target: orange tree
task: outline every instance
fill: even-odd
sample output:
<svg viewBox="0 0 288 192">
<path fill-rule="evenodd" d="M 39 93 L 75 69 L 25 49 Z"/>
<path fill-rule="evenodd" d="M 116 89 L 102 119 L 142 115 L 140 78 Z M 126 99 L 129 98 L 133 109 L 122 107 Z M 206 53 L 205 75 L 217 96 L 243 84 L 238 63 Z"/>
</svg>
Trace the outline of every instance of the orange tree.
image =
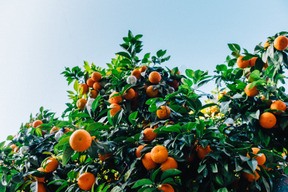
<svg viewBox="0 0 288 192">
<path fill-rule="evenodd" d="M 187 69 L 182 76 L 177 67 L 171 69 L 162 67 L 161 64 L 169 60 L 165 50 L 159 50 L 154 57 L 149 54 L 141 54 L 142 48 L 141 35 L 134 36 L 129 30 L 128 36 L 123 38 L 124 42 L 121 46 L 124 51 L 116 53 L 116 57 L 104 69 L 84 61 L 84 67 L 65 68 L 63 73 L 69 84 L 73 84 L 74 91 L 68 91 L 70 102 L 60 118 L 54 118 L 55 114 L 42 109 L 30 122 L 22 126 L 16 137 L 9 136 L 0 146 L 1 158 L 0 172 L 2 179 L 0 187 L 2 191 L 82 191 L 216 191 L 271 191 L 277 179 L 287 172 L 285 159 L 280 155 L 286 152 L 286 139 L 287 117 L 285 88 L 277 82 L 285 83 L 284 67 L 287 67 L 287 46 L 284 32 L 270 38 L 264 47 L 257 45 L 254 55 L 245 50 L 241 58 L 239 45 L 229 44 L 233 57 L 228 56 L 226 64 L 216 66 L 216 74 L 213 78 L 203 71 Z M 224 84 L 227 91 L 223 91 L 218 102 L 203 104 L 197 92 L 199 87 L 214 78 L 219 88 Z M 251 82 L 251 87 L 245 87 Z"/>
</svg>

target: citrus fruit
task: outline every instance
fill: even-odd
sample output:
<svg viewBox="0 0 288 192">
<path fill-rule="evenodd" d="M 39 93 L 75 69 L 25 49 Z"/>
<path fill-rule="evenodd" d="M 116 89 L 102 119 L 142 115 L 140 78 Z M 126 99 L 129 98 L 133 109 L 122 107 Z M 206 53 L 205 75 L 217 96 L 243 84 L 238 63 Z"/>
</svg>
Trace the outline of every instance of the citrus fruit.
<svg viewBox="0 0 288 192">
<path fill-rule="evenodd" d="M 143 166 L 147 169 L 145 170 L 150 170 L 154 169 L 157 165 L 151 158 L 151 152 L 147 152 L 149 153 L 146 153 L 142 159 Z"/>
<path fill-rule="evenodd" d="M 40 120 L 35 120 L 32 125 L 33 128 L 39 127 L 38 126 L 43 124 L 44 123 Z M 41 128 L 40 126 L 39 128 Z"/>
<path fill-rule="evenodd" d="M 136 156 L 137 158 L 141 157 L 141 152 L 145 145 L 139 145 L 136 150 Z"/>
<path fill-rule="evenodd" d="M 174 158 L 170 157 L 168 157 L 166 161 L 161 164 L 161 169 L 163 172 L 169 169 L 176 169 L 178 168 L 178 164 L 176 160 Z"/>
<path fill-rule="evenodd" d="M 100 79 L 101 81 L 102 75 L 98 72 L 93 72 L 91 76 L 91 79 L 96 82 L 98 82 Z"/>
<path fill-rule="evenodd" d="M 78 100 L 76 104 L 77 108 L 83 110 L 84 110 L 85 106 L 86 106 L 87 100 L 82 98 Z"/>
<path fill-rule="evenodd" d="M 150 73 L 149 76 L 149 80 L 152 84 L 156 84 L 160 82 L 162 77 L 161 76 L 159 72 L 154 71 Z"/>
<path fill-rule="evenodd" d="M 167 106 L 161 106 L 160 109 L 158 109 L 156 113 L 158 118 L 161 119 L 166 119 L 170 117 L 171 111 L 169 107 Z"/>
<path fill-rule="evenodd" d="M 255 182 L 254 181 L 259 179 L 260 177 L 256 170 L 255 171 L 255 175 L 250 173 L 244 172 L 242 172 L 242 177 L 244 177 L 247 181 L 251 182 Z M 260 170 L 259 166 L 258 168 L 257 166 L 257 170 Z"/>
<path fill-rule="evenodd" d="M 164 192 L 174 192 L 175 191 L 171 185 L 166 183 L 165 183 L 161 185 L 162 186 L 158 188 L 158 190 L 162 190 Z"/>
<path fill-rule="evenodd" d="M 256 61 L 258 57 L 253 57 L 253 58 L 249 60 L 249 63 L 250 67 L 256 66 L 255 65 Z"/>
<path fill-rule="evenodd" d="M 93 87 L 94 82 L 95 82 L 92 78 L 88 78 L 86 82 L 86 83 L 88 86 L 89 87 Z"/>
<path fill-rule="evenodd" d="M 138 79 L 142 78 L 141 77 L 141 73 L 138 69 L 134 69 L 131 74 L 132 75 L 136 77 Z"/>
<path fill-rule="evenodd" d="M 46 189 L 43 183 L 39 182 L 37 183 L 38 187 L 38 192 L 46 192 Z"/>
<path fill-rule="evenodd" d="M 89 96 L 91 97 L 89 98 L 94 98 L 95 99 L 96 98 L 98 94 L 97 90 L 91 90 Z"/>
<path fill-rule="evenodd" d="M 122 99 L 123 101 L 121 94 L 120 96 L 119 92 L 116 92 L 112 93 L 109 97 L 109 98 L 108 102 L 112 104 L 112 103 L 116 103 L 117 104 L 121 102 L 122 102 Z"/>
<path fill-rule="evenodd" d="M 206 156 L 207 155 L 212 151 L 209 145 L 208 145 L 204 148 L 200 145 L 198 145 L 196 149 L 197 153 L 197 155 L 199 158 L 199 159 L 203 160 Z"/>
<path fill-rule="evenodd" d="M 161 145 L 158 145 L 154 147 L 153 148 L 151 151 L 151 158 L 155 163 L 159 163 L 160 164 L 166 161 L 168 157 L 168 152 L 166 148 L 167 147 L 165 147 Z"/>
<path fill-rule="evenodd" d="M 146 71 L 147 70 L 147 66 L 143 65 L 140 69 L 140 71 L 141 73 Z"/>
<path fill-rule="evenodd" d="M 251 87 L 253 88 L 250 87 L 251 83 L 247 84 L 244 90 L 244 92 L 245 92 L 247 96 L 252 97 L 253 97 L 259 94 L 259 90 L 257 90 L 257 86 Z"/>
<path fill-rule="evenodd" d="M 152 128 L 146 128 L 145 130 L 144 128 L 143 135 L 143 140 L 145 141 L 149 141 L 150 142 L 156 138 L 157 134 L 157 133 L 152 132 L 155 130 Z"/>
<path fill-rule="evenodd" d="M 279 100 L 278 100 L 276 101 L 275 101 L 271 104 L 270 109 L 275 110 L 279 110 L 283 112 L 286 110 L 286 105 L 283 101 Z M 281 114 L 281 112 L 277 112 L 274 114 Z"/>
<path fill-rule="evenodd" d="M 265 113 L 261 114 L 259 121 L 259 122 L 261 126 L 262 127 L 268 129 L 272 128 L 276 125 L 277 121 L 277 120 L 274 114 L 273 114 L 269 112 L 263 112 Z"/>
<path fill-rule="evenodd" d="M 110 116 L 113 117 L 117 114 L 117 112 L 121 110 L 121 106 L 116 103 L 114 103 L 109 106 L 111 108 L 110 112 Z"/>
<path fill-rule="evenodd" d="M 125 91 L 123 95 L 126 100 L 132 100 L 135 96 L 136 94 L 133 88 L 131 88 L 127 91 Z"/>
<path fill-rule="evenodd" d="M 88 93 L 89 89 L 87 84 L 80 84 L 79 88 L 79 92 L 82 94 L 84 94 Z"/>
<path fill-rule="evenodd" d="M 102 87 L 100 83 L 98 82 L 94 82 L 93 87 L 94 90 L 100 90 Z"/>
<path fill-rule="evenodd" d="M 146 90 L 146 94 L 150 97 L 153 98 L 157 96 L 159 92 L 156 88 L 154 91 L 153 86 L 154 85 L 149 85 L 151 86 L 148 86 Z"/>
<path fill-rule="evenodd" d="M 70 136 L 69 143 L 72 149 L 78 152 L 81 152 L 86 150 L 91 146 L 92 140 L 91 135 L 85 130 L 79 129 L 81 130 L 77 130 Z"/>
<path fill-rule="evenodd" d="M 43 164 L 44 172 L 50 173 L 51 172 L 55 171 L 57 168 L 59 164 L 57 159 L 52 157 L 48 158 Z"/>
<path fill-rule="evenodd" d="M 280 51 L 284 51 L 283 50 L 287 49 L 288 45 L 288 38 L 285 36 L 278 36 L 274 41 L 274 45 L 275 49 L 276 49 Z"/>
<path fill-rule="evenodd" d="M 86 172 L 86 173 L 81 174 L 78 179 L 78 182 L 77 182 L 80 189 L 87 191 L 91 189 L 96 180 L 95 176 L 91 173 L 90 172 Z"/>
<path fill-rule="evenodd" d="M 262 165 L 266 162 L 266 158 L 265 154 L 260 155 L 262 156 L 258 156 L 252 157 L 257 160 L 258 165 Z M 259 148 L 255 147 L 253 147 L 252 150 L 253 154 L 257 155 L 257 153 L 261 150 Z M 247 154 L 248 157 L 251 157 L 249 156 L 251 155 Z"/>
<path fill-rule="evenodd" d="M 107 154 L 103 154 L 105 155 L 98 154 L 100 160 L 103 161 L 104 161 L 109 158 L 113 156 L 113 153 L 109 153 Z"/>
<path fill-rule="evenodd" d="M 242 69 L 243 69 L 249 66 L 250 63 L 249 60 L 243 60 L 244 56 L 240 56 L 239 58 L 238 56 L 237 63 L 238 67 Z"/>
</svg>

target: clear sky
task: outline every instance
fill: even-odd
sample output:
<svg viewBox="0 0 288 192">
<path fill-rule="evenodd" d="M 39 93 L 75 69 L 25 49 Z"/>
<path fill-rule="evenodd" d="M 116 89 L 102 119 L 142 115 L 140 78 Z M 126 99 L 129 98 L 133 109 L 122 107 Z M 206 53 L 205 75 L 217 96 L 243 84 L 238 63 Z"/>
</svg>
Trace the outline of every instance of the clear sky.
<svg viewBox="0 0 288 192">
<path fill-rule="evenodd" d="M 131 0 L 51 0 L 47 1 L 31 0 L 0 0 L 0 94 L 0 141 L 4 140 L 8 135 L 16 133 L 22 122 L 28 122 L 30 113 L 35 114 L 41 106 L 56 112 L 58 116 L 65 108 L 65 102 L 68 102 L 66 90 L 70 89 L 61 73 L 65 67 L 82 66 L 84 60 L 102 67 L 114 57 L 114 53 L 121 50 L 119 45 L 130 28 L 134 34 L 139 33 L 144 35 L 144 52 L 150 52 L 154 53 L 159 49 L 167 49 L 167 53 L 172 56 L 167 66 L 179 66 L 182 71 L 186 68 L 208 70 L 212 74 L 216 64 L 221 64 L 230 52 L 227 47 L 227 43 L 235 42 L 252 51 L 255 45 L 266 40 L 266 37 L 280 31 L 288 30 L 288 0 L 244 0 L 240 1 L 222 0 L 217 1 L 175 0 L 147 0 L 143 1 Z"/>
</svg>

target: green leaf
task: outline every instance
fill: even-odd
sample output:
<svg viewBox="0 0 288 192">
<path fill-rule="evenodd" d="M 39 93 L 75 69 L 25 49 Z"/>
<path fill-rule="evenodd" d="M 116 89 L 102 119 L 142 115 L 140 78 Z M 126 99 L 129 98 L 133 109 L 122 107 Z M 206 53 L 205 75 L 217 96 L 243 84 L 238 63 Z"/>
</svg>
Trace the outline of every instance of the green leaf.
<svg viewBox="0 0 288 192">
<path fill-rule="evenodd" d="M 200 165 L 198 168 L 197 172 L 200 173 L 206 168 L 206 164 L 202 164 L 204 165 Z"/>
<path fill-rule="evenodd" d="M 169 169 L 165 171 L 164 171 L 162 175 L 161 176 L 161 181 L 162 181 L 168 177 L 174 176 L 178 175 L 182 173 L 180 170 L 176 169 Z"/>
<path fill-rule="evenodd" d="M 239 45 L 237 44 L 228 44 L 229 49 L 233 52 L 240 53 L 240 49 L 241 49 Z"/>
<path fill-rule="evenodd" d="M 137 111 L 133 112 L 133 113 L 129 115 L 129 122 L 134 125 L 135 124 L 138 113 L 138 111 Z"/>
<path fill-rule="evenodd" d="M 222 65 L 217 65 L 216 68 L 218 71 L 225 71 L 223 72 L 227 71 L 227 66 L 224 64 L 220 64 Z"/>
<path fill-rule="evenodd" d="M 64 150 L 63 154 L 62 165 L 65 166 L 69 161 L 72 156 L 72 155 L 74 152 L 74 150 L 69 146 Z"/>
<path fill-rule="evenodd" d="M 216 191 L 218 192 L 228 192 L 228 190 L 225 186 L 224 188 L 221 188 Z"/>
<path fill-rule="evenodd" d="M 131 59 L 131 57 L 128 53 L 124 52 L 119 52 L 115 54 L 120 55 L 129 59 Z"/>
<path fill-rule="evenodd" d="M 156 178 L 156 177 L 159 172 L 161 169 L 162 168 L 157 168 L 159 169 L 155 170 L 151 176 L 151 179 L 154 183 Z"/>
<path fill-rule="evenodd" d="M 150 185 L 154 183 L 149 179 L 140 179 L 142 180 L 138 180 L 132 187 L 132 189 L 134 189 L 144 185 Z"/>
<path fill-rule="evenodd" d="M 73 87 L 76 92 L 78 92 L 79 88 L 79 82 L 76 80 L 75 79 L 74 86 Z"/>
</svg>

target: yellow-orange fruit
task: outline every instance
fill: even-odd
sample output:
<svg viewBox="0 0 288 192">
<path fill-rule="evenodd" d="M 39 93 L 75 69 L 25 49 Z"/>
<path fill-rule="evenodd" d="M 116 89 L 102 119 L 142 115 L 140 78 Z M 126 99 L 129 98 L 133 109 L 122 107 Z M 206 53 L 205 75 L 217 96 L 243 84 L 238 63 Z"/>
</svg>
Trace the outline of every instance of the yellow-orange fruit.
<svg viewBox="0 0 288 192">
<path fill-rule="evenodd" d="M 91 79 L 96 82 L 98 82 L 100 79 L 101 81 L 102 75 L 98 72 L 93 72 L 91 76 Z"/>
<path fill-rule="evenodd" d="M 174 158 L 170 157 L 169 156 L 165 162 L 161 164 L 161 169 L 163 172 L 169 169 L 176 169 L 178 168 L 178 164 L 176 160 Z"/>
<path fill-rule="evenodd" d="M 38 192 L 46 192 L 46 189 L 43 183 L 39 182 L 37 183 L 38 187 Z"/>
<path fill-rule="evenodd" d="M 60 128 L 55 126 L 50 130 L 50 134 L 52 134 L 60 129 Z"/>
<path fill-rule="evenodd" d="M 86 106 L 87 100 L 82 98 L 78 100 L 76 104 L 77 108 L 83 110 L 84 110 L 85 106 Z"/>
<path fill-rule="evenodd" d="M 114 103 L 110 105 L 111 110 L 110 111 L 110 116 L 113 117 L 117 114 L 117 112 L 121 110 L 121 106 L 116 103 Z"/>
<path fill-rule="evenodd" d="M 151 170 L 155 168 L 156 168 L 157 164 L 151 159 L 151 152 L 147 153 L 146 153 L 142 159 L 143 166 L 147 169 L 145 170 Z"/>
<path fill-rule="evenodd" d="M 130 100 L 134 99 L 134 98 L 136 94 L 133 88 L 131 88 L 127 91 L 125 91 L 123 95 L 126 100 Z"/>
<path fill-rule="evenodd" d="M 266 163 L 266 158 L 265 154 L 260 155 L 262 156 L 257 156 L 253 158 L 256 159 L 259 166 L 260 165 L 264 165 L 265 161 Z M 252 150 L 253 154 L 257 155 L 260 150 L 259 148 L 255 147 L 253 147 Z M 248 157 L 251 157 L 249 156 L 251 155 L 247 154 Z"/>
<path fill-rule="evenodd" d="M 149 81 L 153 84 L 156 84 L 160 82 L 162 78 L 159 72 L 154 71 L 150 73 L 148 79 L 149 77 Z"/>
<path fill-rule="evenodd" d="M 171 185 L 166 183 L 165 183 L 161 185 L 162 186 L 158 188 L 158 190 L 162 190 L 164 192 L 175 192 L 175 191 Z"/>
<path fill-rule="evenodd" d="M 145 141 L 149 141 L 150 142 L 156 138 L 157 134 L 157 133 L 152 132 L 155 130 L 152 128 L 146 128 L 145 130 L 144 128 L 143 135 L 144 136 L 143 139 Z"/>
<path fill-rule="evenodd" d="M 254 181 L 259 179 L 260 177 L 256 170 L 255 169 L 255 174 L 256 175 L 245 172 L 242 172 L 242 177 L 244 177 L 247 181 L 251 182 L 255 182 Z M 257 170 L 260 170 L 259 166 L 258 168 L 257 166 Z"/>
<path fill-rule="evenodd" d="M 57 159 L 55 158 L 50 157 L 50 158 L 43 163 L 44 172 L 50 173 L 51 172 L 55 171 L 57 168 L 59 164 Z"/>
<path fill-rule="evenodd" d="M 84 130 L 81 129 L 76 131 L 70 136 L 69 143 L 72 149 L 78 152 L 81 152 L 86 150 L 91 146 L 92 140 L 91 135 L 85 130 Z"/>
<path fill-rule="evenodd" d="M 39 127 L 38 126 L 43 124 L 44 123 L 40 120 L 35 120 L 32 125 L 33 128 Z M 39 128 L 41 128 L 40 126 Z"/>
<path fill-rule="evenodd" d="M 84 94 L 88 93 L 89 89 L 87 84 L 80 84 L 79 88 L 79 92 L 82 94 Z"/>
<path fill-rule="evenodd" d="M 94 90 L 100 90 L 102 87 L 100 83 L 98 82 L 94 82 L 93 87 Z"/>
<path fill-rule="evenodd" d="M 112 104 L 114 103 L 118 104 L 123 101 L 121 94 L 120 96 L 119 92 L 116 92 L 112 93 L 109 97 L 109 98 L 108 102 Z"/>
<path fill-rule="evenodd" d="M 145 66 L 143 66 L 140 68 L 140 72 L 145 72 L 147 70 L 147 66 L 143 65 Z"/>
<path fill-rule="evenodd" d="M 199 157 L 199 159 L 203 160 L 206 156 L 207 155 L 212 151 L 209 145 L 208 145 L 204 148 L 200 145 L 198 145 L 196 149 L 198 157 Z"/>
<path fill-rule="evenodd" d="M 249 64 L 251 67 L 255 66 L 256 61 L 258 57 L 254 57 L 249 60 Z"/>
<path fill-rule="evenodd" d="M 94 82 L 95 82 L 92 78 L 88 78 L 86 82 L 86 83 L 88 86 L 89 87 L 93 87 Z"/>
<path fill-rule="evenodd" d="M 91 173 L 90 172 L 86 172 L 86 173 L 81 174 L 78 179 L 78 182 L 77 182 L 80 189 L 87 191 L 91 189 L 96 180 L 95 176 Z"/>
<path fill-rule="evenodd" d="M 167 106 L 161 106 L 160 109 L 158 109 L 156 113 L 158 118 L 161 119 L 166 119 L 170 117 L 171 111 L 169 107 Z"/>
<path fill-rule="evenodd" d="M 145 145 L 139 145 L 136 150 L 136 156 L 137 158 L 141 157 L 141 152 Z"/>
<path fill-rule="evenodd" d="M 104 161 L 109 158 L 113 156 L 113 153 L 109 153 L 107 154 L 103 154 L 105 155 L 98 154 L 100 160 L 103 161 Z"/>
<path fill-rule="evenodd" d="M 285 36 L 278 36 L 274 41 L 274 45 L 275 49 L 276 49 L 280 51 L 284 51 L 283 50 L 287 49 L 288 45 L 288 38 Z"/>
<path fill-rule="evenodd" d="M 168 157 L 168 152 L 166 148 L 167 147 L 165 147 L 161 145 L 158 145 L 154 147 L 153 148 L 151 151 L 151 156 L 152 160 L 156 163 L 162 163 L 166 161 Z"/>
<path fill-rule="evenodd" d="M 96 98 L 98 94 L 99 93 L 95 90 L 91 90 L 90 93 L 90 98 Z"/>
<path fill-rule="evenodd" d="M 138 79 L 142 78 L 141 77 L 141 73 L 138 69 L 134 69 L 131 74 L 132 75 L 136 77 Z"/>
<path fill-rule="evenodd" d="M 278 101 L 275 101 L 271 104 L 270 109 L 275 110 L 279 110 L 283 112 L 285 112 L 286 108 L 286 104 L 282 101 L 280 100 L 276 100 Z M 281 114 L 281 112 L 277 112 L 274 114 Z"/>
<path fill-rule="evenodd" d="M 242 69 L 243 69 L 249 66 L 249 60 L 243 60 L 244 56 L 240 56 L 239 58 L 238 56 L 237 63 L 238 67 Z"/>
<path fill-rule="evenodd" d="M 151 86 L 148 86 L 146 90 L 146 94 L 150 97 L 153 98 L 157 96 L 159 92 L 157 89 L 153 90 L 153 85 L 149 85 Z"/>
<path fill-rule="evenodd" d="M 264 49 L 267 49 L 270 45 L 270 44 L 267 39 L 266 42 L 264 44 Z"/>
<path fill-rule="evenodd" d="M 273 114 L 269 112 L 263 112 L 265 113 L 261 114 L 259 121 L 259 122 L 261 126 L 262 127 L 268 129 L 272 128 L 276 125 L 277 121 L 277 120 L 274 114 Z"/>
<path fill-rule="evenodd" d="M 35 177 L 35 179 L 39 182 L 43 183 L 45 181 L 45 177 Z M 40 172 L 44 172 L 44 169 L 41 167 L 40 166 L 37 170 Z"/>
<path fill-rule="evenodd" d="M 253 97 L 259 94 L 259 90 L 257 90 L 257 86 L 255 86 L 251 88 L 250 87 L 251 83 L 250 83 L 245 87 L 244 92 L 245 92 L 247 96 L 252 97 Z"/>
</svg>

